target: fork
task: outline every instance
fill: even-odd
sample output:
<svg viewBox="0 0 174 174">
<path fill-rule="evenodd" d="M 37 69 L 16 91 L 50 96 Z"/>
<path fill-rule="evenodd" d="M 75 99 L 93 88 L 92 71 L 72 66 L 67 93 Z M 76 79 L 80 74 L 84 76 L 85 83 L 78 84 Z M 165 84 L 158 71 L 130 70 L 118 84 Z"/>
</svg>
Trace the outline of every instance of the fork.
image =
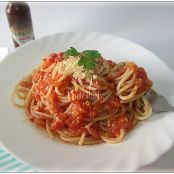
<svg viewBox="0 0 174 174">
<path fill-rule="evenodd" d="M 169 103 L 165 97 L 158 94 L 152 89 L 146 93 L 146 96 L 147 98 L 150 102 L 151 103 L 153 112 L 165 112 L 174 111 L 174 107 L 171 105 Z"/>
</svg>

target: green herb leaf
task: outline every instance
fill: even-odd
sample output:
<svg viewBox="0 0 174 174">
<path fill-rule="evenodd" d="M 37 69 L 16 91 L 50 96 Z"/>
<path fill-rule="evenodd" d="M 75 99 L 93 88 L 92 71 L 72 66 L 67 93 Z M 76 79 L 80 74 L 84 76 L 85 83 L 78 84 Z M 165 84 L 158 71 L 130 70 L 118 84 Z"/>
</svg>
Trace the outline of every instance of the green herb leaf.
<svg viewBox="0 0 174 174">
<path fill-rule="evenodd" d="M 64 52 L 64 56 L 62 57 L 67 58 L 70 56 L 78 56 L 80 54 L 75 48 L 71 47 L 70 46 L 70 50 L 69 48 L 68 50 Z"/>
<path fill-rule="evenodd" d="M 84 68 L 90 70 L 95 68 L 96 64 L 96 59 L 100 58 L 101 56 L 101 55 L 98 51 L 94 50 L 86 50 L 81 53 L 81 57 L 78 63 L 79 66 L 84 66 Z"/>
<path fill-rule="evenodd" d="M 80 59 L 78 63 L 79 66 L 83 66 L 85 69 L 90 70 L 95 68 L 96 64 L 96 60 L 101 57 L 101 55 L 98 51 L 94 50 L 86 50 L 81 53 L 78 52 L 74 47 L 70 47 L 70 49 L 68 49 L 68 50 L 64 52 L 64 56 L 62 57 L 67 58 L 70 56 L 80 56 Z"/>
<path fill-rule="evenodd" d="M 79 66 L 83 66 L 86 60 L 86 59 L 82 54 L 78 63 Z"/>
<path fill-rule="evenodd" d="M 83 55 L 88 58 L 92 59 L 96 59 L 101 57 L 101 55 L 98 51 L 94 50 L 86 50 L 82 52 Z"/>
<path fill-rule="evenodd" d="M 84 63 L 84 68 L 87 69 L 94 69 L 96 65 L 96 62 L 92 60 L 89 60 Z"/>
</svg>

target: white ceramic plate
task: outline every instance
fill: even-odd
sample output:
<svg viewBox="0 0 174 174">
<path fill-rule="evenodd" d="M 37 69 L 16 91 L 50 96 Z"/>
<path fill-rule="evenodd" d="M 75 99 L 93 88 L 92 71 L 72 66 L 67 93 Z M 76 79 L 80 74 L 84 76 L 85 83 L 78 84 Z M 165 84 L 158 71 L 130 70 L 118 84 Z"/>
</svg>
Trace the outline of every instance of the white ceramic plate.
<svg viewBox="0 0 174 174">
<path fill-rule="evenodd" d="M 72 46 L 78 49 L 76 50 L 93 49 L 99 50 L 102 53 L 103 57 L 117 61 L 131 60 L 136 62 L 139 66 L 143 66 L 154 83 L 153 88 L 159 93 L 167 97 L 170 103 L 174 104 L 174 79 L 173 81 L 174 74 L 159 58 L 149 51 L 138 45 L 127 40 L 110 35 L 98 33 L 74 32 L 70 33 L 62 33 L 49 36 L 31 42 L 17 49 L 11 54 L 6 57 L 5 60 L 0 63 L 0 106 L 1 110 L 0 119 L 0 140 L 2 145 L 10 152 L 22 160 L 41 171 L 61 171 L 66 172 L 71 171 L 79 171 L 88 172 L 92 171 L 97 172 L 135 171 L 139 167 L 146 165 L 154 161 L 171 147 L 174 141 L 174 114 L 171 112 L 167 113 L 163 113 L 156 115 L 152 115 L 151 119 L 139 123 L 126 137 L 123 142 L 114 145 L 108 144 L 80 147 L 73 145 L 63 144 L 59 142 L 56 142 L 43 135 L 30 124 L 24 121 L 24 113 L 23 111 L 13 107 L 10 100 L 10 96 L 15 84 L 25 75 L 33 70 L 40 63 L 41 57 L 53 52 L 63 51 Z"/>
</svg>

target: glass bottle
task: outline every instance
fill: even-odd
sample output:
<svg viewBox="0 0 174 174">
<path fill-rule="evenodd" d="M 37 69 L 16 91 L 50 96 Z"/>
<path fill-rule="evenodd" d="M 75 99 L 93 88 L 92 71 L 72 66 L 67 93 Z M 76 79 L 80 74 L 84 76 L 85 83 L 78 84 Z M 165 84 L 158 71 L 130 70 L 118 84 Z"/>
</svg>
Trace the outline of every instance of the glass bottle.
<svg viewBox="0 0 174 174">
<path fill-rule="evenodd" d="M 6 13 L 10 29 L 11 34 L 14 44 L 15 47 L 22 45 L 31 40 L 34 40 L 34 35 L 32 21 L 30 10 L 30 9 L 27 3 L 23 2 L 18 2 L 12 1 L 14 2 L 9 2 L 6 7 Z"/>
</svg>

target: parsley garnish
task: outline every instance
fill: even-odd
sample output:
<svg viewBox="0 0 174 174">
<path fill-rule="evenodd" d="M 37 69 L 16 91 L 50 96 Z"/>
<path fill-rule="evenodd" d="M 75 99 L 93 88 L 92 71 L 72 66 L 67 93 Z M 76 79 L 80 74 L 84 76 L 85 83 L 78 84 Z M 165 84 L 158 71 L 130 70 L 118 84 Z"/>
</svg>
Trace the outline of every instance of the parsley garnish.
<svg viewBox="0 0 174 174">
<path fill-rule="evenodd" d="M 81 54 L 81 57 L 78 63 L 79 66 L 82 66 L 83 65 L 85 69 L 91 70 L 89 69 L 94 69 L 96 65 L 96 60 L 101 57 L 101 55 L 98 51 L 94 50 L 85 50 L 87 51 L 83 51 Z"/>
<path fill-rule="evenodd" d="M 64 58 L 67 58 L 69 56 L 80 56 L 80 59 L 78 63 L 79 66 L 83 66 L 85 69 L 90 70 L 94 69 L 96 65 L 96 60 L 101 57 L 101 55 L 98 51 L 94 50 L 86 50 L 81 53 L 78 52 L 75 48 L 71 47 L 69 47 L 71 48 L 64 53 Z"/>
<path fill-rule="evenodd" d="M 68 58 L 70 56 L 78 56 L 80 54 L 75 48 L 71 47 L 70 46 L 70 50 L 69 48 L 65 53 L 64 51 L 64 58 Z"/>
</svg>

